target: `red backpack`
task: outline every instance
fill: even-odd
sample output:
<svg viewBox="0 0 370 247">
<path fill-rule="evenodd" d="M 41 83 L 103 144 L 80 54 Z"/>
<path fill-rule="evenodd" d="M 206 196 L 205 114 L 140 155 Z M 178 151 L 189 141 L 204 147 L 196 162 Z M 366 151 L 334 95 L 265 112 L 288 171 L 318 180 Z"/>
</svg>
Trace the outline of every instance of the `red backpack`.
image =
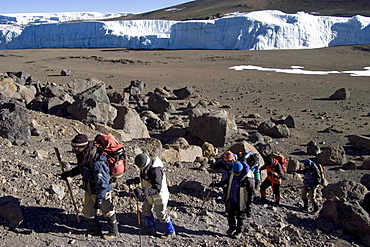
<svg viewBox="0 0 370 247">
<path fill-rule="evenodd" d="M 281 156 L 276 156 L 275 159 L 277 159 L 279 163 L 280 164 L 282 169 L 282 174 L 280 175 L 284 175 L 286 171 L 287 161 L 285 157 L 280 155 Z"/>
<path fill-rule="evenodd" d="M 103 154 L 107 156 L 107 162 L 109 166 L 110 172 L 111 177 L 119 178 L 123 176 L 125 171 L 127 170 L 126 165 L 126 156 L 125 152 L 124 147 L 112 134 L 108 133 L 109 134 L 98 134 L 95 138 L 94 140 L 95 144 L 98 148 L 99 149 L 103 151 Z"/>
</svg>

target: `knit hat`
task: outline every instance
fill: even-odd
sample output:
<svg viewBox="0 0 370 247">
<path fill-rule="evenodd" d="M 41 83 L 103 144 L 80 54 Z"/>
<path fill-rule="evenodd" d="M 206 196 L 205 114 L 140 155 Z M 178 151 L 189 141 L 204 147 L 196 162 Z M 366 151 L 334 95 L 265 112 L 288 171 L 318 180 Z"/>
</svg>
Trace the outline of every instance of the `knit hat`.
<svg viewBox="0 0 370 247">
<path fill-rule="evenodd" d="M 239 162 L 235 162 L 234 164 L 233 162 L 232 171 L 234 172 L 238 172 L 242 171 L 243 167 L 243 165 Z"/>
<path fill-rule="evenodd" d="M 71 144 L 73 147 L 83 147 L 87 145 L 88 143 L 88 139 L 86 135 L 84 134 L 79 134 L 77 135 L 72 139 Z"/>
<path fill-rule="evenodd" d="M 140 168 L 144 166 L 147 166 L 149 163 L 150 159 L 148 155 L 144 154 L 140 154 L 135 157 L 135 162 L 136 166 L 138 166 Z"/>
<path fill-rule="evenodd" d="M 224 157 L 224 161 L 229 162 L 233 161 L 234 159 L 234 155 L 231 151 L 227 151 L 226 153 L 225 151 Z"/>
<path fill-rule="evenodd" d="M 314 162 L 309 159 L 306 159 L 304 162 L 304 166 L 310 166 L 314 165 Z"/>
</svg>

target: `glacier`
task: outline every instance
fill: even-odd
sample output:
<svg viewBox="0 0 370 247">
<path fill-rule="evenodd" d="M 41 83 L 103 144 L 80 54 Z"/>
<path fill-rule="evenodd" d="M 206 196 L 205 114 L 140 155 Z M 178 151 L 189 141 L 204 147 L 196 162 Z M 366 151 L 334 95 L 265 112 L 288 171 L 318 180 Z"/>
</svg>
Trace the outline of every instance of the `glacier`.
<svg viewBox="0 0 370 247">
<path fill-rule="evenodd" d="M 34 25 L 17 23 L 7 24 L 0 24 L 0 49 L 31 49 L 54 48 L 120 48 L 143 49 L 218 49 L 241 50 L 304 49 L 319 48 L 331 46 L 365 44 L 370 44 L 370 17 L 357 15 L 352 17 L 317 16 L 303 12 L 298 12 L 294 14 L 287 14 L 277 10 L 266 10 L 246 13 L 231 13 L 219 19 L 207 20 L 174 21 L 168 20 L 135 20 L 113 21 L 91 21 L 44 23 Z"/>
</svg>

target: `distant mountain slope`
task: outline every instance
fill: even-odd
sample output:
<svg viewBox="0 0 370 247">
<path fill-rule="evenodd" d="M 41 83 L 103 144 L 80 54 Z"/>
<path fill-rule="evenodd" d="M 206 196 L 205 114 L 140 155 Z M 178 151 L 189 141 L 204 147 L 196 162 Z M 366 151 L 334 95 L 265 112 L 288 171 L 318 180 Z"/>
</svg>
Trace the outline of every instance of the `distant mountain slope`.
<svg viewBox="0 0 370 247">
<path fill-rule="evenodd" d="M 151 12 L 123 17 L 117 19 L 123 20 L 152 19 L 180 20 L 199 19 L 210 19 L 222 16 L 225 14 L 233 12 L 248 12 L 260 10 L 280 10 L 286 13 L 295 13 L 299 11 L 303 11 L 309 13 L 314 13 L 317 15 L 342 16 L 350 17 L 356 15 L 370 16 L 370 0 L 198 0 L 195 1 Z"/>
</svg>

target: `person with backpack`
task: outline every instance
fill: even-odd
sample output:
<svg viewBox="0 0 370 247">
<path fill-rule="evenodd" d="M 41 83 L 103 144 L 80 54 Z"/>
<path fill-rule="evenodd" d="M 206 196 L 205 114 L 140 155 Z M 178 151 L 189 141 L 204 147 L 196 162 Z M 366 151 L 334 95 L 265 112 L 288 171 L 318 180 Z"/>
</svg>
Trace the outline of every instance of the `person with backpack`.
<svg viewBox="0 0 370 247">
<path fill-rule="evenodd" d="M 257 190 L 259 187 L 261 179 L 260 169 L 258 159 L 258 154 L 256 153 L 244 151 L 238 153 L 238 160 L 241 161 L 245 162 L 248 164 L 254 175 L 255 183 L 255 189 Z"/>
<path fill-rule="evenodd" d="M 247 163 L 237 161 L 232 164 L 232 170 L 230 176 L 228 180 L 221 183 L 218 185 L 227 184 L 227 189 L 225 202 L 225 206 L 227 215 L 228 225 L 229 227 L 226 233 L 231 236 L 238 239 L 240 238 L 244 229 L 246 225 L 246 219 L 251 217 L 251 204 L 253 200 L 254 193 L 255 187 L 254 189 L 255 182 L 253 173 Z"/>
<path fill-rule="evenodd" d="M 280 188 L 282 181 L 283 172 L 282 167 L 278 160 L 278 159 L 268 156 L 265 160 L 265 165 L 264 165 L 260 168 L 261 172 L 262 170 L 266 170 L 267 174 L 267 176 L 260 186 L 261 202 L 265 203 L 266 201 L 266 189 L 270 187 L 271 185 L 273 193 L 275 197 L 275 201 L 274 205 L 279 207 L 280 203 L 280 199 L 281 197 L 280 192 Z"/>
<path fill-rule="evenodd" d="M 72 152 L 75 153 L 77 160 L 77 166 L 72 169 L 61 174 L 61 179 L 65 180 L 69 177 L 73 177 L 78 175 L 82 175 L 83 186 L 82 187 L 85 191 L 83 210 L 83 214 L 89 223 L 89 227 L 87 234 L 95 236 L 102 236 L 101 226 L 96 212 L 100 209 L 104 217 L 106 217 L 109 228 L 108 234 L 103 235 L 103 238 L 107 240 L 114 239 L 118 234 L 118 225 L 111 194 L 112 188 L 110 182 L 110 172 L 106 155 L 94 145 L 94 141 L 89 141 L 86 135 L 82 134 L 79 134 L 75 136 L 71 142 L 72 148 Z"/>
<path fill-rule="evenodd" d="M 208 186 L 211 187 L 222 187 L 224 195 L 225 198 L 226 194 L 226 185 L 229 178 L 232 167 L 232 164 L 237 161 L 238 156 L 230 151 L 226 151 L 223 155 L 221 160 L 218 161 L 212 164 L 211 164 L 210 168 L 217 171 L 217 170 L 221 172 L 222 175 L 220 181 L 212 181 L 212 183 Z"/>
<path fill-rule="evenodd" d="M 301 197 L 303 201 L 303 207 L 305 211 L 308 211 L 308 200 L 310 199 L 311 202 L 313 207 L 313 212 L 317 212 L 319 208 L 318 209 L 318 205 L 316 197 L 316 192 L 322 180 L 318 166 L 311 160 L 310 159 L 306 159 L 303 163 L 305 167 L 304 169 L 295 171 L 296 173 L 304 175 L 303 186 L 302 190 Z"/>
<path fill-rule="evenodd" d="M 147 155 L 143 153 L 136 156 L 134 161 L 136 166 L 140 169 L 140 178 L 142 188 L 135 188 L 134 193 L 137 199 L 143 201 L 142 210 L 142 214 L 144 215 L 146 222 L 146 227 L 144 230 L 145 233 L 152 235 L 156 235 L 156 218 L 162 223 L 164 224 L 166 231 L 162 237 L 164 239 L 169 239 L 176 236 L 175 230 L 170 217 L 167 211 L 167 206 L 170 194 L 167 185 L 166 176 L 163 170 L 163 162 L 157 157 L 153 160 Z M 134 180 L 138 180 L 139 178 L 134 178 Z M 154 217 L 153 210 L 154 209 L 155 216 Z"/>
</svg>

